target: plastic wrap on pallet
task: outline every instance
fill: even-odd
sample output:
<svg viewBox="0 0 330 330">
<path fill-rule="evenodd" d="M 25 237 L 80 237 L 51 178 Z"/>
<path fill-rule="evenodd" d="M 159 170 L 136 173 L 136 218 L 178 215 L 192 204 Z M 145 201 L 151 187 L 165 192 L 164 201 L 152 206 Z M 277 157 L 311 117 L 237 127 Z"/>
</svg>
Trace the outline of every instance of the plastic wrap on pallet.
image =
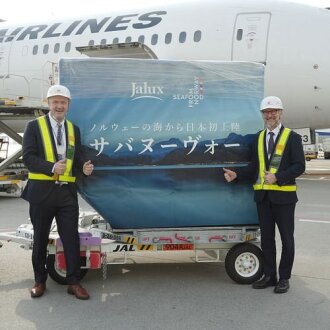
<svg viewBox="0 0 330 330">
<path fill-rule="evenodd" d="M 60 59 L 60 82 L 70 89 L 73 97 L 69 112 L 69 118 L 80 127 L 85 158 L 91 159 L 95 166 L 93 176 L 79 180 L 80 193 L 111 225 L 113 229 L 182 227 L 258 224 L 251 183 L 228 184 L 224 181 L 222 168 L 244 166 L 249 162 L 251 145 L 257 131 L 263 128 L 259 107 L 263 94 L 263 80 L 264 68 L 262 64 L 242 62 L 185 61 L 89 58 L 85 59 Z"/>
</svg>

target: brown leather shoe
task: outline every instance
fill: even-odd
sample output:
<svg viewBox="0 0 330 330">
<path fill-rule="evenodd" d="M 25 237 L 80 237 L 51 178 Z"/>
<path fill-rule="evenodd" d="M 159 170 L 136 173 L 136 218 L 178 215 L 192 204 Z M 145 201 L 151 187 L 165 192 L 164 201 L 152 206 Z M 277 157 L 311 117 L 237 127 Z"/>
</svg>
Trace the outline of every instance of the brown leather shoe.
<svg viewBox="0 0 330 330">
<path fill-rule="evenodd" d="M 87 291 L 79 284 L 74 284 L 76 285 L 69 285 L 67 291 L 70 294 L 75 295 L 77 299 L 86 300 L 90 298 L 90 297 Z"/>
<path fill-rule="evenodd" d="M 36 282 L 32 288 L 31 287 L 30 293 L 32 298 L 41 297 L 44 293 L 46 289 L 46 284 L 42 282 Z"/>
</svg>

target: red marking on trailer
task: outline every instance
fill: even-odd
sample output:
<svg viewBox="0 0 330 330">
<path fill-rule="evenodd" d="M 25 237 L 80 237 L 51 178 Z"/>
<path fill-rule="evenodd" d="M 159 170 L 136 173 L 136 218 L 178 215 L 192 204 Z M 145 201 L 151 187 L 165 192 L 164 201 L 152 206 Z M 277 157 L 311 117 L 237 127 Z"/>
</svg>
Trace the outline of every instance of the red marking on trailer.
<svg viewBox="0 0 330 330">
<path fill-rule="evenodd" d="M 164 244 L 163 246 L 163 250 L 166 251 L 184 250 L 192 250 L 194 249 L 194 245 L 192 244 Z"/>
</svg>

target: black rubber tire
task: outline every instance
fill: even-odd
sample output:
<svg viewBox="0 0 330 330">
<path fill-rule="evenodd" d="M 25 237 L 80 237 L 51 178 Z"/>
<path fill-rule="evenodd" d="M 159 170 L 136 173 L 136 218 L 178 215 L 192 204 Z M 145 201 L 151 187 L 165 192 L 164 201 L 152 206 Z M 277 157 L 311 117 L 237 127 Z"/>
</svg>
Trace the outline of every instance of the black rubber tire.
<svg viewBox="0 0 330 330">
<path fill-rule="evenodd" d="M 263 272 L 263 267 L 262 252 L 260 248 L 250 243 L 242 243 L 236 245 L 229 250 L 226 257 L 225 261 L 225 265 L 226 271 L 229 277 L 236 282 L 240 284 L 250 284 L 256 281 L 262 276 Z"/>
<path fill-rule="evenodd" d="M 56 262 L 54 253 L 47 256 L 47 258 L 46 265 L 48 274 L 53 280 L 59 284 L 63 285 L 67 285 L 66 274 L 66 272 L 58 269 L 56 267 Z M 88 270 L 88 269 L 83 268 L 85 269 L 80 269 L 80 281 L 87 274 Z"/>
</svg>

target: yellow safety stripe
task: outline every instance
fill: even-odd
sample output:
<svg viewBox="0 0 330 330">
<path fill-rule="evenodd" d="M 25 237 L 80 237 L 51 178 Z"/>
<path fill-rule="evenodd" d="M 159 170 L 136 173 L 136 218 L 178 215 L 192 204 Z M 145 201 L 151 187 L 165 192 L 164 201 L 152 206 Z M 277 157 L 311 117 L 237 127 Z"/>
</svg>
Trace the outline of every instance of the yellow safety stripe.
<svg viewBox="0 0 330 330">
<path fill-rule="evenodd" d="M 137 240 L 136 238 L 132 236 L 125 235 L 122 237 L 122 241 L 126 242 L 126 243 L 135 245 L 137 244 Z"/>
<path fill-rule="evenodd" d="M 57 181 L 70 182 L 74 182 L 76 181 L 76 177 L 62 175 L 60 176 L 55 175 L 55 174 L 51 177 L 43 174 L 35 173 L 31 173 L 31 171 L 28 175 L 28 179 L 37 180 L 42 180 Z"/>
<path fill-rule="evenodd" d="M 43 174 L 37 173 L 35 173 L 29 172 L 28 177 L 28 179 L 37 180 L 49 180 L 53 181 L 57 180 L 58 177 L 55 174 L 51 177 Z"/>
<path fill-rule="evenodd" d="M 264 140 L 266 129 L 259 134 L 258 143 L 259 172 L 259 176 L 256 182 L 253 186 L 254 190 L 265 190 L 288 191 L 286 192 L 296 191 L 297 189 L 296 185 L 286 185 L 280 186 L 276 183 L 272 184 L 264 184 L 265 170 L 264 143 Z M 289 128 L 284 128 L 279 139 L 278 143 L 276 144 L 275 151 L 270 162 L 270 167 L 269 171 L 273 174 L 276 174 L 280 165 L 282 159 L 282 155 L 286 145 L 289 135 L 291 131 Z"/>
<path fill-rule="evenodd" d="M 59 176 L 59 181 L 75 182 L 77 178 L 73 177 L 72 176 L 72 171 L 73 157 L 66 157 L 66 170 L 64 174 Z M 67 124 L 68 132 L 68 145 L 67 150 L 71 149 L 69 148 L 74 148 L 75 142 L 74 133 L 74 129 L 73 125 L 70 121 L 66 120 Z"/>
<path fill-rule="evenodd" d="M 264 183 L 264 176 L 265 166 L 264 151 L 264 147 L 263 143 L 266 130 L 264 130 L 260 133 L 258 141 L 258 150 L 259 168 L 259 175 L 257 183 L 262 184 Z"/>
<path fill-rule="evenodd" d="M 38 122 L 40 130 L 42 135 L 42 139 L 44 147 L 45 154 L 46 156 L 46 160 L 50 162 L 55 162 L 55 158 L 52 146 L 51 138 L 49 132 L 48 127 L 45 116 L 41 116 L 43 117 L 38 118 Z M 45 132 L 46 134 L 43 133 Z"/>
<path fill-rule="evenodd" d="M 286 191 L 296 191 L 297 189 L 296 185 L 294 185 L 288 186 L 290 185 L 279 186 L 275 184 L 269 185 L 271 184 L 256 184 L 254 185 L 253 186 L 254 190 L 269 190 Z"/>
<path fill-rule="evenodd" d="M 152 251 L 154 250 L 154 246 L 152 245 L 138 245 L 137 248 L 139 251 Z"/>
<path fill-rule="evenodd" d="M 270 161 L 270 167 L 269 171 L 274 174 L 276 173 L 279 167 L 282 157 L 283 152 L 285 148 L 289 135 L 291 131 L 289 128 L 284 128 L 280 136 L 278 143 L 276 144 L 275 151 Z"/>
<path fill-rule="evenodd" d="M 66 158 L 67 165 L 66 170 L 64 174 L 59 176 L 55 174 L 51 177 L 44 174 L 39 173 L 35 173 L 29 172 L 28 177 L 29 179 L 36 180 L 60 181 L 71 182 L 75 182 L 77 178 L 72 176 L 72 167 L 74 155 L 75 140 L 74 131 L 74 126 L 70 121 L 66 120 L 68 131 L 68 145 L 67 150 L 71 148 L 73 154 Z M 43 142 L 44 149 L 45 155 L 46 160 L 50 162 L 55 163 L 55 159 L 53 147 L 51 140 L 51 136 L 49 130 L 46 119 L 46 116 L 42 116 L 37 119 Z"/>
</svg>

